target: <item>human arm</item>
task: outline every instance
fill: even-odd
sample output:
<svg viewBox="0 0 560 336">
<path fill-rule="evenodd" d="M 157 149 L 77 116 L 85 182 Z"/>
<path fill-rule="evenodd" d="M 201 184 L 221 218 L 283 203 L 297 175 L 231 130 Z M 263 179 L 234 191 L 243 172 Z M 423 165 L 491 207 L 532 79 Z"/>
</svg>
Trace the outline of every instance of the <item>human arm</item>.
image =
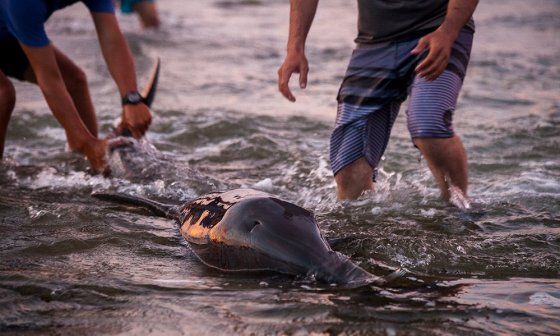
<svg viewBox="0 0 560 336">
<path fill-rule="evenodd" d="M 94 171 L 101 172 L 106 168 L 105 156 L 106 148 L 106 142 L 97 138 L 91 134 L 82 120 L 66 87 L 59 69 L 55 56 L 54 47 L 50 44 L 43 47 L 33 47 L 20 43 L 27 57 L 34 72 L 39 86 L 45 98 L 47 103 L 53 114 L 65 130 L 69 146 L 73 150 L 85 155 Z"/>
<path fill-rule="evenodd" d="M 92 12 L 92 17 L 94 21 L 103 55 L 110 72 L 119 90 L 121 97 L 130 92 L 137 91 L 137 86 L 135 68 L 131 52 L 118 25 L 116 17 L 113 13 Z M 119 130 L 129 129 L 135 138 L 139 138 L 144 135 L 151 122 L 151 114 L 147 106 L 142 103 L 137 104 L 126 104 L 123 108 L 122 118 Z"/>
<path fill-rule="evenodd" d="M 295 102 L 295 98 L 289 88 L 289 81 L 292 74 L 296 72 L 300 74 L 299 82 L 300 88 L 304 89 L 307 84 L 308 66 L 308 62 L 305 55 L 305 42 L 316 12 L 318 0 L 290 0 L 290 14 L 289 35 L 287 47 L 287 54 L 285 59 L 278 71 L 278 83 L 279 91 L 290 101 Z"/>
<path fill-rule="evenodd" d="M 73 150 L 85 154 L 94 170 L 99 172 L 105 169 L 105 161 L 106 141 L 98 140 L 88 129 L 81 118 L 64 82 L 61 74 L 55 49 L 50 42 L 44 29 L 44 23 L 49 15 L 47 4 L 41 0 L 5 0 L 2 5 L 5 13 L 11 19 L 7 22 L 7 28 L 19 42 L 33 70 L 34 78 L 39 86 L 53 114 L 65 130 L 69 147 Z"/>
<path fill-rule="evenodd" d="M 449 0 L 447 9 L 447 13 L 443 22 L 436 30 L 420 39 L 416 47 L 411 53 L 417 55 L 428 49 L 428 54 L 418 65 L 415 70 L 420 76 L 430 81 L 434 80 L 441 75 L 447 66 L 450 57 L 452 46 L 460 31 L 471 18 L 478 3 L 478 0 Z"/>
</svg>

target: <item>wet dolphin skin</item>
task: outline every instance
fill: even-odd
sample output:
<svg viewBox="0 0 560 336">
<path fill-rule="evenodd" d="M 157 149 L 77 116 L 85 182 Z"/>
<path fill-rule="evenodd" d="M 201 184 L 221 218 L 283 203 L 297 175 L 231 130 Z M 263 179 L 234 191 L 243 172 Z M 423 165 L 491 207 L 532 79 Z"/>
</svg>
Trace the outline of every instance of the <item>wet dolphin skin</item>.
<svg viewBox="0 0 560 336">
<path fill-rule="evenodd" d="M 359 286 L 374 283 L 381 283 L 382 279 L 362 269 L 341 253 L 333 251 L 321 234 L 313 214 L 308 210 L 260 191 L 249 189 L 236 189 L 231 191 L 208 194 L 179 206 L 163 204 L 146 199 L 121 194 L 95 193 L 95 197 L 110 201 L 144 206 L 157 215 L 176 220 L 179 225 L 181 233 L 199 259 L 210 267 L 224 271 L 269 271 L 295 275 L 311 276 L 322 282 L 351 286 Z"/>
</svg>

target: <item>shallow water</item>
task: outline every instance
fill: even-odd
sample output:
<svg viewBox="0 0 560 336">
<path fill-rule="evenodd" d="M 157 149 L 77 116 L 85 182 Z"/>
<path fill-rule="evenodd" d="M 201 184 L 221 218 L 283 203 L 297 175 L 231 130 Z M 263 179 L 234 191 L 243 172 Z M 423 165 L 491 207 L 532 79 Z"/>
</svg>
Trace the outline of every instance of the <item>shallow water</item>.
<svg viewBox="0 0 560 336">
<path fill-rule="evenodd" d="M 164 65 L 149 138 L 155 148 L 128 175 L 116 168 L 113 179 L 87 175 L 82 158 L 64 152 L 64 133 L 51 116 L 37 88 L 17 83 L 18 101 L 9 129 L 5 161 L 0 170 L 0 332 L 8 334 L 236 334 L 544 334 L 560 334 L 560 63 L 560 2 L 552 0 L 524 1 L 483 1 L 476 14 L 477 30 L 471 64 L 455 118 L 456 129 L 463 138 L 469 157 L 473 209 L 463 212 L 441 202 L 428 169 L 408 139 L 404 112 L 399 117 L 381 169 L 379 191 L 355 202 L 340 204 L 334 199 L 334 186 L 328 163 L 328 139 L 335 112 L 335 96 L 350 53 L 355 32 L 355 3 L 341 0 L 322 2 L 307 45 L 312 70 L 307 91 L 296 90 L 297 104 L 286 103 L 276 91 L 275 72 L 282 59 L 287 31 L 287 1 L 167 1 L 159 1 L 165 24 L 163 32 L 140 34 L 134 17 L 122 17 L 122 23 L 136 59 L 141 79 L 145 79 L 154 57 L 160 56 Z M 93 190 L 113 190 L 161 199 L 186 200 L 208 191 L 254 186 L 314 211 L 324 235 L 334 238 L 346 237 L 333 246 L 373 273 L 384 267 L 404 267 L 419 278 L 381 289 L 342 290 L 303 279 L 267 274 L 232 276 L 207 269 L 191 254 L 173 222 L 149 216 L 146 212 L 104 203 L 89 197 Z M 54 15 L 47 28 L 53 41 L 87 71 L 103 132 L 107 133 L 118 114 L 118 97 L 94 42 L 94 30 L 80 5 Z"/>
</svg>

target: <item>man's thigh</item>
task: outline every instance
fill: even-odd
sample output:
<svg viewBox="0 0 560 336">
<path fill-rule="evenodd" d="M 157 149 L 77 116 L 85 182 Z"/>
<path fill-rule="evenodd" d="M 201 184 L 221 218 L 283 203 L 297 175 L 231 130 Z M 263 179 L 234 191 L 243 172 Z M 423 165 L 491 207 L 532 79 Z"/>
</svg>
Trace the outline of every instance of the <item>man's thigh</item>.
<svg viewBox="0 0 560 336">
<path fill-rule="evenodd" d="M 451 56 L 447 68 L 436 80 L 428 81 L 418 76 L 415 76 L 410 89 L 409 105 L 407 111 L 407 125 L 412 138 L 450 138 L 454 136 L 453 123 L 453 117 L 460 91 L 462 87 L 463 81 L 468 65 L 473 36 L 471 32 L 462 31 L 453 46 Z"/>
<path fill-rule="evenodd" d="M 339 103 L 338 114 L 350 114 L 349 118 L 355 114 L 362 116 L 350 123 L 341 123 L 336 126 L 331 135 L 330 144 L 330 155 L 331 167 L 335 175 L 344 168 L 360 158 L 365 158 L 373 170 L 377 168 L 383 154 L 387 146 L 392 127 L 398 114 L 400 105 L 400 101 L 390 101 L 380 106 L 371 106 L 365 107 L 361 110 L 355 106 Z"/>
<path fill-rule="evenodd" d="M 453 117 L 459 93 L 462 86 L 462 82 L 458 75 L 450 71 L 446 70 L 435 80 L 431 82 L 419 77 L 415 77 L 412 87 L 407 112 L 407 126 L 412 139 L 419 138 L 450 138 L 454 136 L 453 121 Z"/>
<path fill-rule="evenodd" d="M 401 101 L 406 94 L 406 81 L 401 78 L 397 67 L 399 63 L 396 57 L 396 44 L 391 42 L 355 49 L 353 53 L 344 79 L 341 85 L 338 96 L 338 108 L 335 128 L 331 136 L 330 151 L 331 167 L 335 175 L 340 170 L 359 159 L 365 157 L 372 168 L 376 168 L 380 157 L 386 146 L 391 127 L 398 111 L 398 105 L 394 104 Z M 381 128 L 383 132 L 375 132 Z"/>
</svg>

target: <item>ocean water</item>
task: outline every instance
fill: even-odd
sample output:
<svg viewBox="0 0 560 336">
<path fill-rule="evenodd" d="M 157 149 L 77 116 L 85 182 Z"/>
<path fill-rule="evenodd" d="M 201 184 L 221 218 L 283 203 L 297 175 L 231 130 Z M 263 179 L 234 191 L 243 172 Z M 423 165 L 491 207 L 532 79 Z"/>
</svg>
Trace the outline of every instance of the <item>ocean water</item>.
<svg viewBox="0 0 560 336">
<path fill-rule="evenodd" d="M 353 202 L 337 202 L 328 159 L 328 141 L 336 111 L 336 93 L 352 49 L 356 26 L 356 4 L 352 1 L 336 0 L 322 1 L 308 40 L 307 51 L 311 69 L 307 90 L 294 89 L 298 102 L 289 104 L 277 91 L 276 71 L 284 56 L 288 25 L 288 2 L 272 0 L 158 1 L 164 25 L 160 32 L 140 32 L 135 17 L 119 16 L 136 61 L 139 80 L 143 83 L 155 58 L 163 60 L 160 85 L 153 111 L 155 117 L 140 159 L 130 164 L 112 156 L 115 176 L 108 179 L 87 174 L 84 159 L 64 151 L 65 134 L 51 115 L 37 87 L 16 82 L 17 105 L 9 127 L 5 157 L 0 169 L 0 333 L 19 335 L 65 334 L 266 335 L 402 335 L 417 334 L 506 335 L 558 335 L 560 331 L 560 26 L 560 1 L 482 0 L 475 15 L 477 28 L 471 62 L 455 116 L 455 128 L 463 140 L 469 157 L 471 209 L 463 212 L 439 200 L 434 180 L 408 137 L 404 108 L 397 120 L 382 166 L 378 191 Z M 407 268 L 409 281 L 385 288 L 340 289 L 304 279 L 272 274 L 233 275 L 214 271 L 201 264 L 187 247 L 173 222 L 151 216 L 146 212 L 91 199 L 91 191 L 109 190 L 180 202 L 208 192 L 247 186 L 266 191 L 314 211 L 324 236 L 341 239 L 333 247 L 375 274 L 381 268 Z M 86 71 L 103 134 L 107 134 L 120 112 L 118 94 L 101 57 L 90 18 L 81 4 L 55 14 L 46 27 L 52 41 Z"/>
</svg>

